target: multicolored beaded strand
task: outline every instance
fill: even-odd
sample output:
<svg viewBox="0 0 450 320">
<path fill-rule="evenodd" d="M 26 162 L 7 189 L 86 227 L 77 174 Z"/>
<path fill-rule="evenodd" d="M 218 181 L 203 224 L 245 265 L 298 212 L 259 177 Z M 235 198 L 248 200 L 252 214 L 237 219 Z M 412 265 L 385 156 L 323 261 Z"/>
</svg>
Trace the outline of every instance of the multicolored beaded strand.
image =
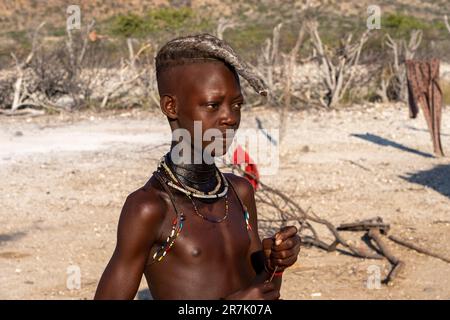
<svg viewBox="0 0 450 320">
<path fill-rule="evenodd" d="M 191 201 L 194 209 L 194 213 L 203 219 L 210 222 L 215 223 L 219 223 L 227 219 L 229 210 L 228 201 L 228 195 L 225 195 L 225 213 L 223 217 L 219 219 L 212 219 L 205 216 L 200 213 L 195 203 L 193 198 L 188 195 L 187 194 L 188 197 Z"/>
<path fill-rule="evenodd" d="M 166 243 L 159 248 L 155 253 L 153 256 L 153 260 L 157 259 L 158 262 L 162 260 L 163 258 L 172 247 L 176 239 L 180 233 L 183 227 L 183 221 L 185 220 L 185 216 L 182 212 L 180 215 L 180 222 L 177 228 L 177 220 L 176 216 L 173 220 L 172 225 L 172 230 L 170 234 L 166 239 Z"/>
<path fill-rule="evenodd" d="M 245 205 L 244 206 L 244 211 L 246 226 L 248 231 L 251 231 L 252 230 L 251 226 L 249 222 L 249 213 Z"/>
</svg>

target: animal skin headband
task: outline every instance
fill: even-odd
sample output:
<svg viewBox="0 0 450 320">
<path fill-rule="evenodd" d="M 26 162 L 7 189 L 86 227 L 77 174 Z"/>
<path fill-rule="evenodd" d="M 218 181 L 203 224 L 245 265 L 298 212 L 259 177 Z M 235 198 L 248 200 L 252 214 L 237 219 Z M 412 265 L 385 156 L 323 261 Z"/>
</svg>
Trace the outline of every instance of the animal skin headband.
<svg viewBox="0 0 450 320">
<path fill-rule="evenodd" d="M 178 60 L 175 58 L 170 58 L 178 52 L 187 51 L 197 51 L 201 53 L 205 53 L 209 57 L 186 57 L 180 58 L 190 60 L 199 59 L 203 60 L 207 59 L 216 60 L 223 60 L 234 68 L 239 75 L 243 77 L 256 92 L 263 96 L 267 96 L 268 92 L 267 87 L 262 79 L 252 71 L 248 64 L 241 60 L 230 45 L 214 36 L 207 34 L 198 35 L 183 37 L 172 40 L 163 46 L 156 57 L 156 64 L 162 64 L 169 60 Z"/>
</svg>

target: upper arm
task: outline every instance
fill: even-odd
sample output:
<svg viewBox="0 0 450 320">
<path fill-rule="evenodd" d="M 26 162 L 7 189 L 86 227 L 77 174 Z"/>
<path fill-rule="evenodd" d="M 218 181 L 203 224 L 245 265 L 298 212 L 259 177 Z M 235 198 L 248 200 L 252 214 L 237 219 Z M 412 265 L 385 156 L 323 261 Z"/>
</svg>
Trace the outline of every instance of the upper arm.
<svg viewBox="0 0 450 320">
<path fill-rule="evenodd" d="M 249 214 L 249 222 L 252 230 L 249 232 L 251 241 L 249 249 L 249 256 L 257 252 L 262 252 L 262 245 L 258 230 L 258 221 L 256 204 L 255 199 L 255 192 L 253 187 L 251 183 L 245 178 L 237 176 L 233 176 L 232 181 L 234 187 L 244 205 L 246 206 Z M 254 266 L 254 267 L 257 272 L 259 268 Z"/>
<path fill-rule="evenodd" d="M 139 286 L 148 256 L 151 248 L 157 237 L 160 225 L 163 219 L 161 204 L 157 196 L 147 191 L 139 190 L 129 195 L 123 206 L 118 226 L 116 247 L 112 256 L 102 276 L 96 292 L 95 298 L 118 299 L 133 299 Z"/>
</svg>

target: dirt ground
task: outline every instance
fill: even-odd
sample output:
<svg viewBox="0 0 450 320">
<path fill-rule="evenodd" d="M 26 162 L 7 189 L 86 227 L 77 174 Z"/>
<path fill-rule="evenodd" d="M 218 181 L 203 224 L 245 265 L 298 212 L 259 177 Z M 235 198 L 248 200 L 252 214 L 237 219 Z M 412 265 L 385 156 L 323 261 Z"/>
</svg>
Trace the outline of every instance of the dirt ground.
<svg viewBox="0 0 450 320">
<path fill-rule="evenodd" d="M 31 118 L 0 118 L 0 299 L 92 299 L 100 276 L 114 249 L 117 223 L 121 207 L 127 195 L 145 183 L 168 146 L 156 147 L 169 139 L 169 128 L 161 114 L 139 110 L 100 114 L 87 112 Z M 315 110 L 288 114 L 280 155 L 280 166 L 277 175 L 261 177 L 269 185 L 281 188 L 305 208 L 311 207 L 316 213 L 336 224 L 379 216 L 391 224 L 391 233 L 450 257 L 450 164 L 448 158 L 433 158 L 430 138 L 422 114 L 416 120 L 409 119 L 405 105 L 372 105 L 329 112 Z M 384 260 L 364 260 L 336 252 L 328 253 L 312 248 L 303 248 L 297 264 L 285 272 L 282 289 L 282 299 L 450 299 L 450 264 L 406 249 L 388 241 L 394 253 L 407 265 L 393 286 L 382 286 L 378 289 L 368 288 L 367 282 L 374 269 L 381 271 L 381 278 L 385 277 L 391 265 Z M 259 117 L 266 129 L 278 125 L 278 113 L 263 107 L 243 112 L 242 128 L 256 128 L 255 116 Z M 81 289 L 68 290 L 67 285 L 69 266 L 79 266 L 81 273 Z M 450 113 L 445 108 L 442 130 L 443 150 L 450 153 Z M 349 239 L 359 243 L 364 233 L 344 235 Z M 146 298 L 144 290 L 137 297 Z"/>
</svg>

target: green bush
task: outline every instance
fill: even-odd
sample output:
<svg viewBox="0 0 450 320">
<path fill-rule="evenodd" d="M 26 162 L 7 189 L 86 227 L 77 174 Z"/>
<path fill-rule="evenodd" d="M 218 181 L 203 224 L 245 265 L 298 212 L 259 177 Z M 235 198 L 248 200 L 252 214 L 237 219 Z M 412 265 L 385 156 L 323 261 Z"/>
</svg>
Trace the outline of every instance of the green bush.
<svg viewBox="0 0 450 320">
<path fill-rule="evenodd" d="M 161 9 L 151 10 L 146 14 L 145 21 L 146 26 L 149 31 L 172 30 L 178 30 L 184 27 L 187 27 L 189 22 L 193 20 L 195 16 L 193 11 L 189 8 L 159 8 Z"/>
<path fill-rule="evenodd" d="M 144 24 L 144 20 L 140 16 L 130 13 L 124 15 L 119 15 L 113 20 L 111 30 L 114 35 L 118 35 L 126 37 L 135 36 L 142 36 L 145 31 Z"/>
<path fill-rule="evenodd" d="M 387 28 L 396 29 L 400 32 L 403 32 L 415 29 L 420 29 L 424 30 L 429 28 L 429 24 L 422 21 L 415 17 L 399 14 L 389 14 L 384 19 L 382 15 L 382 26 Z"/>
<path fill-rule="evenodd" d="M 264 45 L 265 40 L 272 37 L 273 26 L 266 26 L 255 24 L 246 25 L 233 29 L 227 30 L 224 35 L 225 40 L 234 48 L 241 54 L 244 59 L 247 59 L 254 63 L 256 62 L 257 58 L 261 53 L 261 49 L 265 46 Z"/>
<path fill-rule="evenodd" d="M 141 16 L 133 13 L 118 15 L 109 22 L 111 34 L 126 37 L 144 37 L 150 35 L 161 34 L 169 32 L 177 34 L 185 32 L 203 32 L 211 27 L 210 21 L 205 18 L 201 18 L 190 8 L 185 7 L 177 8 L 163 7 L 150 10 Z"/>
<path fill-rule="evenodd" d="M 382 17 L 381 23 L 382 29 L 387 29 L 386 31 L 393 35 L 397 37 L 408 36 L 412 30 L 419 29 L 423 31 L 425 38 L 431 39 L 432 38 L 438 38 L 446 32 L 444 23 L 441 21 L 428 21 L 412 16 L 405 15 L 399 14 L 390 14 L 385 17 L 386 18 Z"/>
<path fill-rule="evenodd" d="M 22 46 L 26 47 L 27 48 L 31 48 L 31 40 L 26 30 L 20 30 L 18 31 L 11 31 L 7 33 L 7 37 L 8 36 L 16 42 Z"/>
</svg>

